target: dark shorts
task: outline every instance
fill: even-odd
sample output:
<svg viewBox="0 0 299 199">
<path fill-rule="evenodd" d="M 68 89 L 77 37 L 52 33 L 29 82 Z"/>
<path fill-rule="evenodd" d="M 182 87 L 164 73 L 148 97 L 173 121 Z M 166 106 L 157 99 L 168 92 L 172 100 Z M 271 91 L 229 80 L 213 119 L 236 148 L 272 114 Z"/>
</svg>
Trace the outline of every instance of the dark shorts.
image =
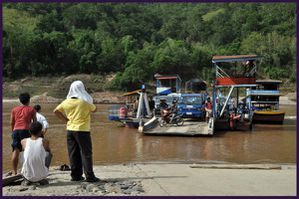
<svg viewBox="0 0 299 199">
<path fill-rule="evenodd" d="M 27 138 L 31 136 L 29 130 L 14 130 L 12 133 L 12 142 L 11 147 L 12 145 L 12 151 L 14 151 L 16 147 L 17 148 L 21 151 L 22 151 L 22 147 L 21 142 L 22 139 Z"/>
</svg>

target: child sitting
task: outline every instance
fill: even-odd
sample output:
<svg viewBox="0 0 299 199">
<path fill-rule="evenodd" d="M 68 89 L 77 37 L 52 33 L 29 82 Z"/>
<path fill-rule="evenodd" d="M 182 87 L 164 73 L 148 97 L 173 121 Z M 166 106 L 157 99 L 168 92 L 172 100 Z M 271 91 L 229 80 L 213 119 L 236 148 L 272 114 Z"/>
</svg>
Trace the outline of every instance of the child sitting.
<svg viewBox="0 0 299 199">
<path fill-rule="evenodd" d="M 42 130 L 43 127 L 41 123 L 37 122 L 33 122 L 30 126 L 30 131 L 31 137 L 22 140 L 21 143 L 24 150 L 24 161 L 21 173 L 24 177 L 24 181 L 23 185 L 30 185 L 31 182 L 37 182 L 41 185 L 49 184 L 46 179 L 48 175 L 48 170 L 51 160 L 52 156 L 50 152 L 49 141 L 45 140 L 46 139 L 41 138 Z"/>
</svg>

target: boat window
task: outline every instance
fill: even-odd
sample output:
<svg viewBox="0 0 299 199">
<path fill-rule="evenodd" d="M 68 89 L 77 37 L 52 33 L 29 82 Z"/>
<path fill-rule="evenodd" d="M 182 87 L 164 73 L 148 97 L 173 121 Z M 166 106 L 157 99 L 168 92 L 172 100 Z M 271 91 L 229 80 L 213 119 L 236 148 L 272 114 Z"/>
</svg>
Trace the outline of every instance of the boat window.
<svg viewBox="0 0 299 199">
<path fill-rule="evenodd" d="M 181 98 L 180 103 L 187 104 L 202 104 L 202 100 L 201 97 L 197 96 L 185 96 Z"/>
</svg>

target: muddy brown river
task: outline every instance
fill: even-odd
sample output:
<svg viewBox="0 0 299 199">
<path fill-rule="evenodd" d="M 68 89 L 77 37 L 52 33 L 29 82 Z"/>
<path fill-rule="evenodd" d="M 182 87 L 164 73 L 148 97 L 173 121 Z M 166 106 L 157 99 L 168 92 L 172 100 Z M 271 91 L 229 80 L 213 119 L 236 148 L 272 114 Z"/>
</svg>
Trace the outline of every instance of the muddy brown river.
<svg viewBox="0 0 299 199">
<path fill-rule="evenodd" d="M 246 132 L 235 131 L 217 132 L 213 137 L 151 136 L 138 133 L 136 129 L 120 127 L 115 123 L 108 120 L 108 105 L 97 105 L 98 111 L 92 114 L 92 136 L 94 164 L 98 165 L 107 164 L 114 164 L 134 162 L 159 162 L 163 161 L 197 163 L 201 162 L 220 163 L 296 163 L 296 106 L 281 106 L 282 110 L 286 111 L 286 118 L 283 125 L 254 125 L 253 130 Z M 56 166 L 64 164 L 69 164 L 68 160 L 66 142 L 66 133 L 65 126 L 52 112 L 57 104 L 42 104 L 42 113 L 48 120 L 50 127 L 47 133 L 46 138 L 50 141 L 50 145 L 53 155 L 52 166 Z M 11 132 L 9 122 L 11 109 L 19 103 L 3 103 L 3 129 L 2 140 L 3 148 L 2 152 L 3 158 L 3 171 L 11 170 Z"/>
</svg>

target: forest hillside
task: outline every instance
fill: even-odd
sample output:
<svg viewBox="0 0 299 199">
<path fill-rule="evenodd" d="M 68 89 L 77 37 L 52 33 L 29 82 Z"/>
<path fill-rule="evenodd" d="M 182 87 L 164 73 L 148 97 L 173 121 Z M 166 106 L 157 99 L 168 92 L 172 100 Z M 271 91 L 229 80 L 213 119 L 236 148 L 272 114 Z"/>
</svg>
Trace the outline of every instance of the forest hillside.
<svg viewBox="0 0 299 199">
<path fill-rule="evenodd" d="M 4 81 L 9 82 L 28 77 L 65 76 L 76 74 L 86 74 L 106 77 L 110 75 L 114 77 L 105 88 L 112 90 L 131 90 L 139 87 L 141 83 L 152 81 L 154 73 L 167 74 L 179 74 L 184 81 L 197 76 L 210 82 L 214 76 L 211 61 L 212 55 L 258 54 L 262 58 L 258 66 L 258 75 L 262 78 L 282 79 L 285 85 L 294 85 L 296 78 L 296 3 L 173 3 L 169 4 L 155 3 L 144 3 L 140 4 L 128 3 L 82 3 L 78 4 L 70 3 L 3 3 L 3 40 L 4 62 Z"/>
</svg>

